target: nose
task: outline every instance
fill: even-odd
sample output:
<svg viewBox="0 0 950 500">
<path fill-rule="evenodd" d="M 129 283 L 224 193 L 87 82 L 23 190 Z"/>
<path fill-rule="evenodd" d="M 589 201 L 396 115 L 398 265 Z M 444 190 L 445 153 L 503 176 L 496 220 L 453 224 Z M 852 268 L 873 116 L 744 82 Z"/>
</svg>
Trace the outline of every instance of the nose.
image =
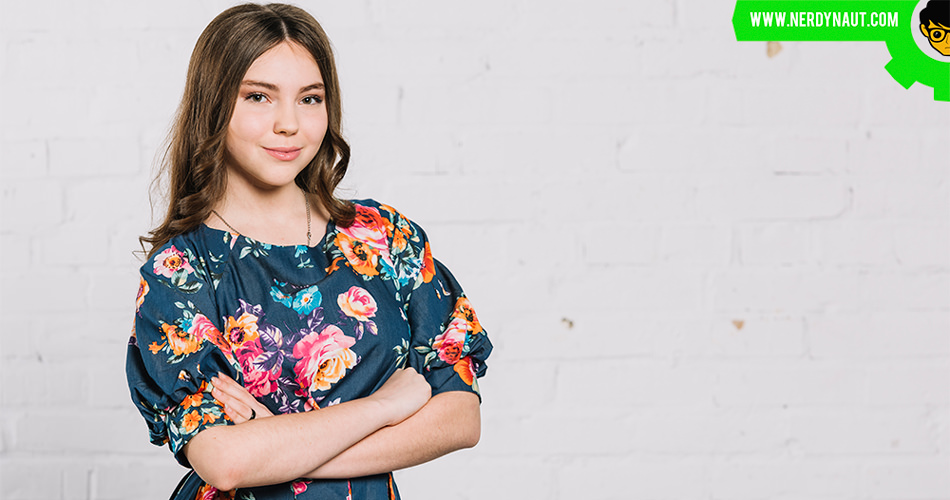
<svg viewBox="0 0 950 500">
<path fill-rule="evenodd" d="M 298 132 L 299 125 L 296 108 L 293 102 L 279 104 L 276 108 L 274 120 L 274 134 L 291 136 Z"/>
</svg>

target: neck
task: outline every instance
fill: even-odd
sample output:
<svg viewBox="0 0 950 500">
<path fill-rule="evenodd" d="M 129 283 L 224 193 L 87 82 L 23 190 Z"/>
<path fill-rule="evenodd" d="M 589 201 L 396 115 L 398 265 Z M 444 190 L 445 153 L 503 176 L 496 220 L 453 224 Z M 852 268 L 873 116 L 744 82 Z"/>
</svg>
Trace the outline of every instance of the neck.
<svg viewBox="0 0 950 500">
<path fill-rule="evenodd" d="M 274 189 L 264 190 L 245 185 L 240 182 L 229 182 L 224 198 L 213 207 L 217 215 L 213 214 L 205 221 L 208 226 L 218 229 L 237 232 L 258 241 L 280 245 L 314 244 L 323 236 L 326 220 L 319 204 L 314 196 L 305 194 L 302 189 L 293 184 Z M 307 237 L 308 226 L 311 234 L 309 241 Z"/>
<path fill-rule="evenodd" d="M 239 186 L 232 186 L 230 182 L 224 198 L 216 204 L 215 210 L 222 214 L 227 213 L 249 219 L 271 219 L 288 216 L 304 209 L 304 203 L 305 193 L 296 185 L 266 191 L 257 189 L 243 189 Z"/>
</svg>

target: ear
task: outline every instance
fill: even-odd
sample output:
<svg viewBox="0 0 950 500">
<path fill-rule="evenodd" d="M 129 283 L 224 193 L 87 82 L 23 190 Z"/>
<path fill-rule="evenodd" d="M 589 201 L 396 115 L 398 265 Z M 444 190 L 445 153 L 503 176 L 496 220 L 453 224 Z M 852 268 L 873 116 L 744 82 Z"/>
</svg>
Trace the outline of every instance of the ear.
<svg viewBox="0 0 950 500">
<path fill-rule="evenodd" d="M 929 38 L 929 34 L 927 30 L 925 25 L 922 22 L 920 25 L 920 29 L 922 33 L 924 36 Z"/>
</svg>

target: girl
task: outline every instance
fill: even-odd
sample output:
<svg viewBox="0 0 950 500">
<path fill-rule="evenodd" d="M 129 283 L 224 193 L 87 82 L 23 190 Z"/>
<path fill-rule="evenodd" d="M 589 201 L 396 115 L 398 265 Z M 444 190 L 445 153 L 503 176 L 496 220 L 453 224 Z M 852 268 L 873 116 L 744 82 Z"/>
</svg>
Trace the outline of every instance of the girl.
<svg viewBox="0 0 950 500">
<path fill-rule="evenodd" d="M 290 5 L 243 5 L 230 8 L 213 20 L 199 38 L 189 65 L 185 91 L 171 135 L 165 166 L 169 174 L 168 210 L 163 222 L 141 241 L 151 248 L 141 274 L 134 329 L 128 347 L 127 374 L 133 401 L 146 419 L 154 445 L 167 443 L 180 463 L 191 468 L 172 497 L 176 499 L 399 499 L 391 472 L 476 444 L 480 431 L 478 379 L 492 347 L 453 275 L 431 256 L 425 233 L 393 208 L 371 200 L 343 201 L 333 195 L 347 168 L 350 149 L 340 134 L 341 106 L 339 86 L 329 41 L 319 24 L 307 13 Z"/>
</svg>

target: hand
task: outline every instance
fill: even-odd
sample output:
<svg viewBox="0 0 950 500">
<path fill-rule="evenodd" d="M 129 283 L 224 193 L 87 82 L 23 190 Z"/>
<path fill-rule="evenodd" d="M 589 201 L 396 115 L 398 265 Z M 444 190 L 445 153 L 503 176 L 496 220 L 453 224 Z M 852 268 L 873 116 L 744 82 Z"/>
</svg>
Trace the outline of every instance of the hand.
<svg viewBox="0 0 950 500">
<path fill-rule="evenodd" d="M 397 369 L 389 379 L 374 393 L 368 397 L 381 403 L 386 411 L 391 415 L 388 425 L 395 425 L 410 417 L 426 404 L 431 396 L 431 388 L 423 376 L 416 372 L 412 367 Z"/>
<path fill-rule="evenodd" d="M 220 373 L 216 377 L 212 377 L 212 396 L 224 405 L 227 416 L 237 424 L 250 420 L 252 415 L 257 419 L 274 415 L 262 404 L 258 401 L 241 385 L 228 376 Z"/>
</svg>

